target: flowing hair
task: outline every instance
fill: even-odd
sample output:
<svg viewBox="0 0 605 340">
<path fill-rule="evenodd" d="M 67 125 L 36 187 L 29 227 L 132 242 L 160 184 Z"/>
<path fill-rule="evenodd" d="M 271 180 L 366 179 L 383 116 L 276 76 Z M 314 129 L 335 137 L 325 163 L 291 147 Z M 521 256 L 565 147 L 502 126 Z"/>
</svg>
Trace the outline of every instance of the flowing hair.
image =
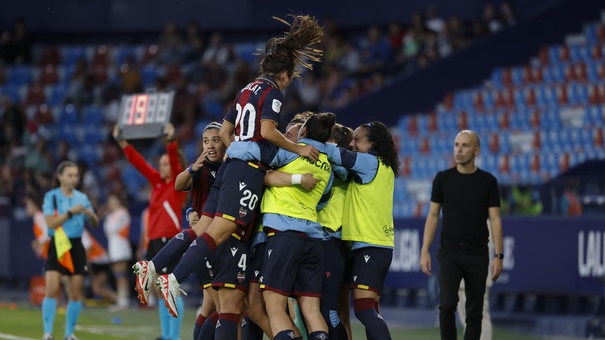
<svg viewBox="0 0 605 340">
<path fill-rule="evenodd" d="M 261 74 L 276 75 L 286 70 L 290 78 L 300 78 L 301 67 L 310 70 L 314 69 L 311 62 L 320 62 L 323 54 L 322 50 L 312 47 L 321 41 L 323 34 L 323 29 L 319 24 L 315 18 L 307 15 L 289 15 L 287 16 L 293 18 L 292 23 L 277 17 L 272 18 L 290 27 L 290 30 L 281 37 L 274 37 L 269 39 L 266 43 L 264 52 L 265 56 L 261 63 L 260 68 Z"/>
<path fill-rule="evenodd" d="M 368 139 L 371 142 L 372 146 L 371 150 L 374 155 L 378 157 L 383 164 L 391 168 L 395 175 L 395 178 L 399 176 L 400 161 L 398 160 L 398 156 L 392 136 L 388 128 L 382 123 L 378 121 L 374 121 L 369 123 L 363 124 L 360 126 L 366 128 Z"/>
</svg>

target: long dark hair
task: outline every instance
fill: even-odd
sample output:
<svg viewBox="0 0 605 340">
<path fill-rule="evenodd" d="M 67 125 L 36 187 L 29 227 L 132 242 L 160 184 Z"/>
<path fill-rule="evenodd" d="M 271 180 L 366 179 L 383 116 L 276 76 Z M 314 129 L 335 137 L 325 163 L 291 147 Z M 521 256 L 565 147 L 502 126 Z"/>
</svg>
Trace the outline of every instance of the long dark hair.
<svg viewBox="0 0 605 340">
<path fill-rule="evenodd" d="M 69 167 L 75 167 L 79 170 L 78 166 L 75 162 L 71 161 L 62 161 L 57 167 L 57 169 L 53 179 L 53 188 L 55 188 L 60 187 L 60 183 L 59 178 L 58 180 L 59 175 L 63 174 L 64 170 Z"/>
<path fill-rule="evenodd" d="M 366 129 L 368 138 L 372 145 L 372 149 L 371 150 L 374 155 L 378 157 L 383 164 L 391 168 L 395 175 L 395 178 L 399 176 L 400 161 L 398 160 L 398 156 L 392 136 L 388 128 L 382 123 L 378 121 L 372 121 L 372 122 L 360 125 Z"/>
<path fill-rule="evenodd" d="M 336 115 L 332 113 L 327 112 L 323 113 L 320 113 L 313 115 L 307 119 L 301 129 L 306 128 L 306 133 L 305 137 L 323 143 L 327 142 L 330 137 L 333 128 L 335 124 L 336 119 Z"/>
<path fill-rule="evenodd" d="M 322 50 L 312 47 L 316 44 L 319 43 L 323 34 L 323 29 L 318 23 L 316 19 L 307 15 L 287 15 L 293 18 L 292 23 L 277 17 L 272 18 L 285 24 L 290 27 L 290 31 L 286 32 L 284 36 L 270 38 L 266 43 L 264 52 L 265 56 L 261 63 L 260 68 L 261 73 L 273 76 L 287 70 L 289 78 L 296 78 L 300 76 L 300 71 L 297 66 L 311 70 L 313 69 L 311 61 L 319 62 L 323 54 Z"/>
</svg>

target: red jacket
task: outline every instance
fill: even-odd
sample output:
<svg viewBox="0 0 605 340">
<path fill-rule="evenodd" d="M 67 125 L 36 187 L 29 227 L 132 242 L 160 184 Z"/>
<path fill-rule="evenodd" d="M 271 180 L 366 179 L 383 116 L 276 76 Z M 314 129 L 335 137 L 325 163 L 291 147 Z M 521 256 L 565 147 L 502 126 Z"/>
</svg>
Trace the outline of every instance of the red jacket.
<svg viewBox="0 0 605 340">
<path fill-rule="evenodd" d="M 178 145 L 175 141 L 167 145 L 167 152 L 173 177 L 167 182 L 161 179 L 159 172 L 145 161 L 143 157 L 130 145 L 124 148 L 124 153 L 131 164 L 148 180 L 152 187 L 152 190 L 149 205 L 149 221 L 147 233 L 147 238 L 151 240 L 165 237 L 170 239 L 182 230 L 181 221 L 181 211 L 186 199 L 187 193 L 174 190 L 176 177 L 183 170 L 178 158 Z"/>
</svg>

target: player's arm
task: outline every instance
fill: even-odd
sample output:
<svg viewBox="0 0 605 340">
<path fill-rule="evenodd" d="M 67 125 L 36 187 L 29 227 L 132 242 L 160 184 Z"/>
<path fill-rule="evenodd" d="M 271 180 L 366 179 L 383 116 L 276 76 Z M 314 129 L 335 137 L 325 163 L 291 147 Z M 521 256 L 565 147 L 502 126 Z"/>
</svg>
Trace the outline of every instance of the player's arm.
<svg viewBox="0 0 605 340">
<path fill-rule="evenodd" d="M 223 122 L 219 131 L 219 137 L 227 149 L 234 140 L 234 134 L 235 128 L 233 124 L 233 123 L 228 120 L 225 119 Z"/>
<path fill-rule="evenodd" d="M 496 254 L 503 254 L 503 238 L 502 223 L 500 211 L 500 207 L 489 207 L 489 217 L 491 228 L 493 242 L 494 246 L 494 250 Z M 502 271 L 503 267 L 503 260 L 499 258 L 495 257 L 492 261 L 492 280 L 496 281 L 500 275 Z"/>
<path fill-rule="evenodd" d="M 287 186 L 298 185 L 302 186 L 305 190 L 310 191 L 314 189 L 317 184 L 320 180 L 316 178 L 315 179 L 311 173 L 299 174 L 292 174 L 284 172 L 278 170 L 274 170 L 267 173 L 264 182 L 266 186 L 282 187 Z"/>
<path fill-rule="evenodd" d="M 421 250 L 421 254 L 420 263 L 422 271 L 427 275 L 431 275 L 431 262 L 430 247 L 434 239 L 438 224 L 441 207 L 441 203 L 431 202 L 429 212 L 425 224 L 424 229 L 423 242 Z"/>
<path fill-rule="evenodd" d="M 201 170 L 204 161 L 207 155 L 207 151 L 205 149 L 200 155 L 197 160 L 193 163 L 186 169 L 177 175 L 175 182 L 175 190 L 179 191 L 183 191 L 185 192 L 190 191 L 193 187 L 193 178 L 196 173 Z"/>
</svg>

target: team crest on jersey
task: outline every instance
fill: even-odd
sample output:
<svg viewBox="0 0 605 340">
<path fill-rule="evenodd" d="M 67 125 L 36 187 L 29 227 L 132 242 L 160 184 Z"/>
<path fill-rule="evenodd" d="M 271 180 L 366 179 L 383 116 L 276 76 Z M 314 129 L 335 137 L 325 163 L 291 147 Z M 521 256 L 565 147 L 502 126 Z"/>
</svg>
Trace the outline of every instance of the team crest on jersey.
<svg viewBox="0 0 605 340">
<path fill-rule="evenodd" d="M 369 261 L 370 257 L 370 255 L 364 255 L 364 259 L 366 263 Z"/>
<path fill-rule="evenodd" d="M 257 270 L 255 271 L 254 272 L 254 276 L 257 277 L 258 277 L 258 276 L 260 272 Z"/>
<path fill-rule="evenodd" d="M 245 209 L 242 207 L 240 207 L 239 210 L 239 217 L 242 218 L 246 216 L 247 214 L 247 209 Z"/>
<path fill-rule="evenodd" d="M 235 257 L 236 252 L 237 254 L 238 248 L 236 247 L 231 247 L 230 249 L 233 257 L 234 255 Z"/>
<path fill-rule="evenodd" d="M 276 111 L 274 112 L 279 113 L 281 109 L 282 103 L 282 102 L 276 99 L 273 99 L 272 106 L 273 111 Z"/>
<path fill-rule="evenodd" d="M 246 276 L 245 273 L 242 272 L 238 272 L 237 275 L 237 279 L 239 283 L 242 283 L 244 281 Z"/>
<path fill-rule="evenodd" d="M 216 171 L 210 171 L 210 172 L 213 178 L 214 177 L 215 179 L 216 175 Z"/>
</svg>

